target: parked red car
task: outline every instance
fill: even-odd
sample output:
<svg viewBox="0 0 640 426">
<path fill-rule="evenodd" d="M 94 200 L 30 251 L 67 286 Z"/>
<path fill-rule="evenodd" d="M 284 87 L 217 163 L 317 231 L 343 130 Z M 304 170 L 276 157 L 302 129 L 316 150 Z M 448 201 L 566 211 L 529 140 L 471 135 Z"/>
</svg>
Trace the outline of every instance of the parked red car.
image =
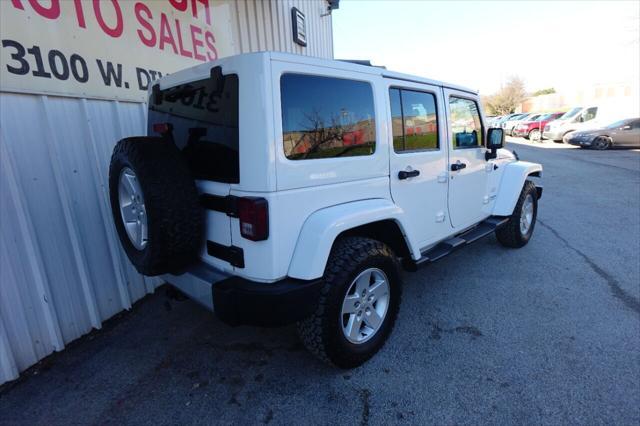
<svg viewBox="0 0 640 426">
<path fill-rule="evenodd" d="M 535 141 L 539 141 L 541 138 L 541 132 L 546 124 L 559 118 L 564 113 L 560 112 L 543 114 L 534 121 L 525 121 L 518 124 L 513 131 L 513 136 L 521 137 Z"/>
</svg>

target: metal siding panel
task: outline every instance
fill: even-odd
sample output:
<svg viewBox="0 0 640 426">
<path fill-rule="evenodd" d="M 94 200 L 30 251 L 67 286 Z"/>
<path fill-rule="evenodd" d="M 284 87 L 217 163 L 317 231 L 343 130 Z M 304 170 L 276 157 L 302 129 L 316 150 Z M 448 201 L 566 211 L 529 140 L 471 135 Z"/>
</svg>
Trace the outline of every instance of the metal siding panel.
<svg viewBox="0 0 640 426">
<path fill-rule="evenodd" d="M 282 30 L 282 25 L 280 16 L 279 3 L 275 0 L 269 0 L 270 4 L 270 10 L 273 23 L 273 29 L 274 49 L 279 51 L 283 50 Z"/>
<path fill-rule="evenodd" d="M 77 175 L 80 163 L 62 164 L 63 160 L 72 160 L 77 152 L 77 148 L 83 148 L 82 144 L 74 145 L 69 149 L 61 146 L 60 139 L 69 140 L 82 139 L 75 134 L 69 135 L 64 133 L 69 132 L 77 132 L 78 127 L 63 127 L 58 129 L 60 123 L 58 115 L 69 116 L 73 114 L 66 110 L 70 103 L 63 103 L 57 108 L 51 108 L 47 96 L 42 96 L 41 100 L 45 113 L 45 131 L 49 136 L 49 140 L 44 145 L 50 160 L 55 181 L 55 186 L 60 198 L 66 229 L 71 245 L 72 254 L 90 323 L 94 328 L 101 328 L 101 323 L 96 300 L 89 274 L 87 261 L 80 237 L 80 223 L 86 219 L 85 212 L 81 211 L 81 204 L 76 200 L 71 201 L 71 193 L 78 195 L 77 190 L 81 190 L 87 186 L 82 184 L 80 188 L 70 188 L 70 184 L 79 179 L 72 179 L 69 173 Z M 77 106 L 78 102 L 74 102 L 70 105 Z M 76 191 L 69 191 L 69 189 L 76 189 Z"/>
<path fill-rule="evenodd" d="M 19 371 L 13 354 L 2 318 L 0 316 L 0 383 L 18 378 Z"/>
<path fill-rule="evenodd" d="M 265 21 L 265 17 L 263 12 L 263 8 L 264 2 L 260 1 L 255 3 L 255 19 L 258 37 L 258 51 L 268 50 L 267 37 L 267 24 Z"/>
<path fill-rule="evenodd" d="M 108 166 L 113 145 L 120 137 L 143 134 L 146 130 L 146 107 L 142 104 L 0 93 L 0 166 L 0 199 L 1 257 L 0 316 L 3 347 L 0 351 L 0 383 L 15 378 L 12 365 L 23 370 L 55 350 L 62 350 L 65 344 L 86 333 L 148 292 L 152 292 L 161 282 L 158 278 L 143 278 L 130 265 L 119 245 L 112 222 L 108 202 Z M 24 126 L 25 118 L 36 125 Z"/>
<path fill-rule="evenodd" d="M 244 53 L 249 51 L 249 38 L 247 22 L 246 20 L 247 12 L 246 2 L 239 1 L 235 3 L 236 16 L 235 23 L 238 29 L 238 33 L 240 34 L 240 48 L 239 53 Z"/>
<path fill-rule="evenodd" d="M 266 38 L 266 42 L 267 50 L 278 50 L 274 41 L 274 27 L 275 23 L 271 11 L 271 2 L 268 0 L 262 2 L 263 14 L 265 22 Z"/>
<path fill-rule="evenodd" d="M 257 24 L 256 19 L 256 6 L 254 0 L 247 3 L 246 13 L 247 27 L 249 32 L 249 36 L 250 43 L 248 52 L 254 52 L 259 50 L 259 36 Z"/>
</svg>

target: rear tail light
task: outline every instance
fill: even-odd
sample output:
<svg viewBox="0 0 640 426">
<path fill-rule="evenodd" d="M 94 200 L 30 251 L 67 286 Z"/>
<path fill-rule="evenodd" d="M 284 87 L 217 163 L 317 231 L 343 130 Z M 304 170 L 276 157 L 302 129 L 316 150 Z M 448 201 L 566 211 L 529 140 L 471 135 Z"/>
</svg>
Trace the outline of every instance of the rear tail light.
<svg viewBox="0 0 640 426">
<path fill-rule="evenodd" d="M 172 125 L 169 123 L 164 122 L 160 122 L 158 123 L 154 123 L 152 128 L 154 132 L 163 135 L 172 131 Z"/>
<path fill-rule="evenodd" d="M 242 237 L 254 241 L 260 241 L 268 239 L 269 230 L 268 203 L 266 199 L 257 197 L 242 197 L 237 199 L 237 208 L 240 225 L 240 229 Z"/>
</svg>

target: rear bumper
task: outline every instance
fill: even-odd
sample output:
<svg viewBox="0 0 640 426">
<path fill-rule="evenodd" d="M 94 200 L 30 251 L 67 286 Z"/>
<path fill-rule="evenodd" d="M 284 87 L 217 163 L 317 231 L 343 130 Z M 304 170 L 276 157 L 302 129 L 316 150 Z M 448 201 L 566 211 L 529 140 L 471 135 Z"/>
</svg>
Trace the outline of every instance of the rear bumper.
<svg viewBox="0 0 640 426">
<path fill-rule="evenodd" d="M 183 274 L 162 276 L 166 281 L 186 294 L 192 299 L 214 312 L 220 320 L 230 325 L 279 326 L 290 324 L 301 320 L 311 315 L 316 310 L 323 281 L 319 279 L 307 281 L 290 278 L 271 283 L 258 282 L 227 274 L 204 264 L 198 264 Z"/>
<path fill-rule="evenodd" d="M 563 137 L 562 132 L 556 131 L 544 131 L 542 135 L 544 139 L 547 139 L 556 141 L 562 140 Z"/>
<path fill-rule="evenodd" d="M 214 311 L 220 320 L 230 325 L 280 326 L 290 324 L 301 320 L 311 315 L 316 310 L 320 294 L 322 283 L 321 279 L 306 281 L 289 278 L 273 283 L 261 283 L 248 280 L 238 277 L 230 277 L 212 286 L 212 292 Z"/>
</svg>

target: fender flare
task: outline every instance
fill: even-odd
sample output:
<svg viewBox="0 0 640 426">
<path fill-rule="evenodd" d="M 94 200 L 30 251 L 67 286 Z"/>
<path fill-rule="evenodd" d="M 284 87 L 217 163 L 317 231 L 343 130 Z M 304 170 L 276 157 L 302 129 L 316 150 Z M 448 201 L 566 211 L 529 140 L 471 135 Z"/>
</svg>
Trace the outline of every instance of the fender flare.
<svg viewBox="0 0 640 426">
<path fill-rule="evenodd" d="M 405 211 L 388 199 L 370 199 L 341 204 L 319 210 L 311 214 L 304 223 L 296 244 L 288 272 L 289 277 L 308 280 L 321 277 L 324 273 L 325 266 L 335 240 L 344 231 L 363 225 L 384 220 L 392 220 L 397 223 L 414 258 L 419 251 L 416 242 L 410 241 L 403 225 Z"/>
<path fill-rule="evenodd" d="M 523 161 L 516 161 L 506 165 L 501 179 L 498 194 L 497 194 L 492 214 L 498 216 L 509 216 L 512 214 L 523 187 L 526 179 L 531 175 L 541 178 L 543 171 L 542 165 Z"/>
</svg>

